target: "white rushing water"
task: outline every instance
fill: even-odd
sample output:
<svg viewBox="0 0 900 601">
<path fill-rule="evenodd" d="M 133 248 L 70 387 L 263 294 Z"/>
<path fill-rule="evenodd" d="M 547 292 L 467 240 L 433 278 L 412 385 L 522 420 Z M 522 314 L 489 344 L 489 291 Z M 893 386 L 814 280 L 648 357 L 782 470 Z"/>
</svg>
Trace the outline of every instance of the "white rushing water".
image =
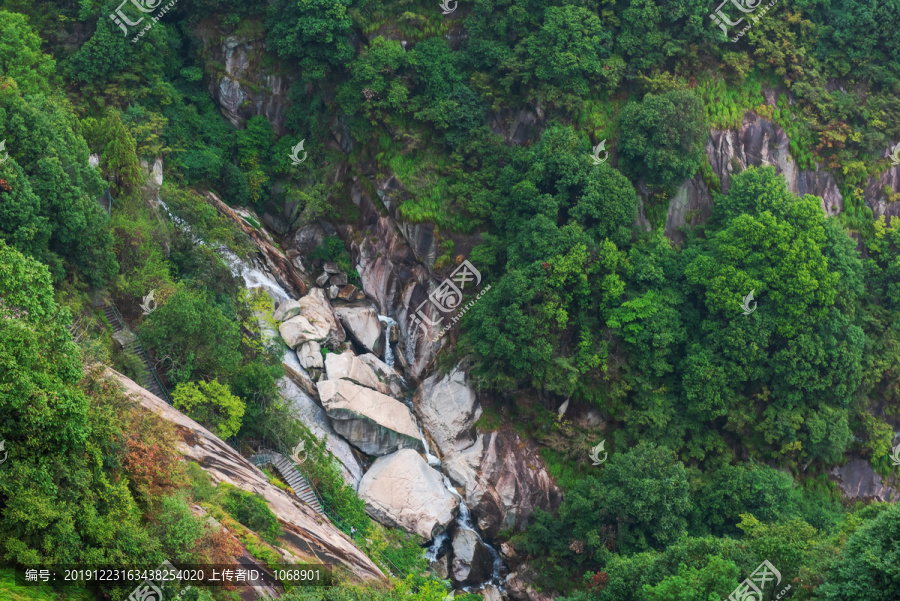
<svg viewBox="0 0 900 601">
<path fill-rule="evenodd" d="M 396 321 L 388 316 L 378 315 L 377 318 L 383 325 L 385 340 L 385 347 L 384 362 L 393 369 L 395 365 L 395 358 L 393 350 L 390 343 L 390 330 L 393 325 L 398 325 Z"/>
</svg>

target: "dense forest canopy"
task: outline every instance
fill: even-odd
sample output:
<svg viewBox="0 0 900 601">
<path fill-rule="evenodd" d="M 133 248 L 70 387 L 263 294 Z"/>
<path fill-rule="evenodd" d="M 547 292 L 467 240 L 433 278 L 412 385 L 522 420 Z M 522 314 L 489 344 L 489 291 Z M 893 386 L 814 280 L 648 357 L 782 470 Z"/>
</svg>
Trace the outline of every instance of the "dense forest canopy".
<svg viewBox="0 0 900 601">
<path fill-rule="evenodd" d="M 275 436 L 290 446 L 305 443 L 307 471 L 336 523 L 391 579 L 375 587 L 341 581 L 334 589 L 288 591 L 286 600 L 444 599 L 450 584 L 429 569 L 419 537 L 376 524 L 320 438 L 295 420 L 280 393 L 282 345 L 269 339 L 257 316 L 272 306 L 234 274 L 228 261 L 253 258 L 255 239 L 208 204 L 206 192 L 267 217 L 273 243 L 286 250 L 295 232 L 314 223 L 338 224 L 304 259 L 333 262 L 361 289 L 360 260 L 360 188 L 384 219 L 427 229 L 434 242 L 419 267 L 438 281 L 467 258 L 491 286 L 467 311 L 430 368 L 440 371 L 464 361 L 486 407 L 478 432 L 510 427 L 536 445 L 564 499 L 556 511 L 537 509 L 525 528 L 501 530 L 491 542 L 511 550 L 531 592 L 513 601 L 712 601 L 726 598 L 765 561 L 778 568 L 787 599 L 827 601 L 900 600 L 900 510 L 892 504 L 848 497 L 835 483 L 834 468 L 857 460 L 879 486 L 897 487 L 895 433 L 900 420 L 900 221 L 896 221 L 900 127 L 900 0 L 782 0 L 769 6 L 689 0 L 460 0 L 452 11 L 422 0 L 181 0 L 175 3 L 104 0 L 0 0 L 0 436 L 11 461 L 0 463 L 0 569 L 43 564 L 223 562 L 241 550 L 196 514 L 195 505 L 244 534 L 241 543 L 267 561 L 284 532 L 259 496 L 211 482 L 198 465 L 179 461 L 173 430 L 133 404 L 107 377 L 106 364 L 137 381 L 143 359 L 117 342 L 97 299 L 120 307 L 178 408 L 233 445 Z M 769 144 L 784 136 L 787 157 L 745 157 L 743 147 L 718 152 L 760 121 Z M 689 191 L 702 190 L 709 201 L 670 224 Z M 184 601 L 233 601 L 234 591 L 194 589 Z M 130 591 L 115 586 L 88 590 L 90 598 L 122 600 Z M 796 185 L 798 178 L 827 186 L 830 202 Z M 609 458 L 599 467 L 587 458 L 602 437 Z M 165 184 L 148 195 L 155 165 L 164 165 Z M 591 413 L 603 425 L 585 429 L 570 416 Z M 141 312 L 141 301 L 153 289 L 158 310 Z M 225 108 L 236 88 L 244 101 Z M 291 160 L 301 139 L 305 160 Z"/>
</svg>

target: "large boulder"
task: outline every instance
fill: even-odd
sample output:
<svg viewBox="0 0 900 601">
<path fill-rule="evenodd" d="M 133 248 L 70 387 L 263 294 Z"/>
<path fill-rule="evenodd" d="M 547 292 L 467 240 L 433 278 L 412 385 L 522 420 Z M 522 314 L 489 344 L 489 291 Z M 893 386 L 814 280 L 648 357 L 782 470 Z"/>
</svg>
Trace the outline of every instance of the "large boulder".
<svg viewBox="0 0 900 601">
<path fill-rule="evenodd" d="M 370 389 L 342 379 L 333 380 L 329 379 L 316 383 L 322 405 L 331 421 L 334 429 L 352 444 L 368 455 L 382 456 L 406 448 L 423 451 L 424 447 L 421 441 L 419 432 L 411 412 L 404 404 L 390 397 Z"/>
<path fill-rule="evenodd" d="M 377 311 L 371 305 L 343 305 L 334 309 L 341 322 L 354 340 L 368 351 L 379 355 L 383 353 L 384 339 L 381 323 L 378 319 Z"/>
<path fill-rule="evenodd" d="M 386 395 L 390 395 L 391 391 L 389 387 L 380 381 L 374 370 L 352 353 L 348 351 L 343 353 L 331 353 L 327 354 L 324 362 L 328 380 L 344 379 L 377 391 Z"/>
<path fill-rule="evenodd" d="M 298 300 L 290 299 L 279 304 L 278 307 L 274 313 L 273 318 L 276 322 L 282 322 L 292 318 L 300 314 L 303 309 Z"/>
<path fill-rule="evenodd" d="M 375 355 L 370 353 L 357 356 L 360 360 L 375 371 L 380 381 L 388 385 L 394 398 L 402 398 L 405 385 L 405 381 L 396 370 L 380 359 Z"/>
<path fill-rule="evenodd" d="M 443 467 L 452 480 L 464 487 L 467 504 L 477 518 L 478 526 L 487 538 L 494 538 L 501 530 L 524 528 L 536 507 L 551 512 L 558 508 L 562 496 L 546 469 L 535 445 L 521 438 L 512 427 L 505 426 L 497 431 L 478 434 L 476 441 L 472 446 L 451 456 L 443 461 Z"/>
<path fill-rule="evenodd" d="M 856 501 L 896 502 L 900 497 L 900 490 L 898 492 L 896 478 L 885 479 L 875 472 L 868 461 L 864 459 L 854 459 L 849 461 L 845 465 L 832 468 L 829 474 L 840 490 L 844 499 L 849 502 Z"/>
<path fill-rule="evenodd" d="M 321 352 L 321 347 L 318 342 L 312 341 L 301 344 L 296 352 L 298 360 L 302 367 L 306 369 L 316 368 L 317 369 L 324 369 L 325 365 Z"/>
<path fill-rule="evenodd" d="M 402 449 L 394 453 L 377 459 L 363 477 L 358 488 L 359 497 L 364 501 L 367 513 L 383 524 L 404 529 L 430 539 L 442 533 L 453 519 L 460 500 L 444 486 L 441 474 L 429 466 L 418 453 L 410 449 Z"/>
<path fill-rule="evenodd" d="M 333 346 L 338 344 L 346 339 L 346 335 L 322 289 L 318 288 L 313 288 L 297 302 L 300 313 L 280 324 L 279 330 L 286 344 L 292 348 L 296 348 L 305 342 L 314 341 Z M 290 311 L 294 310 L 292 304 Z"/>
<path fill-rule="evenodd" d="M 466 373 L 459 366 L 445 376 L 433 375 L 423 381 L 414 397 L 414 406 L 423 426 L 431 436 L 442 457 L 446 457 L 473 445 L 476 438 L 474 423 L 482 415 L 482 410 L 476 399 L 475 392 L 467 381 Z"/>
<path fill-rule="evenodd" d="M 469 585 L 482 583 L 492 575 L 493 569 L 493 558 L 490 551 L 474 531 L 458 527 L 453 537 L 453 558 L 451 566 L 453 580 L 460 585 Z"/>
</svg>

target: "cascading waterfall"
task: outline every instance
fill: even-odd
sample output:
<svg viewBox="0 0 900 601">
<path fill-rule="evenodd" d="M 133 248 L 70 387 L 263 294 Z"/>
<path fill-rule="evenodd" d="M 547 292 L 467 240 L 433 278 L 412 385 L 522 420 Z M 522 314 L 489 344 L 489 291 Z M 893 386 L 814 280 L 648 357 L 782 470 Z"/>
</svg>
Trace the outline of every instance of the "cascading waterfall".
<svg viewBox="0 0 900 601">
<path fill-rule="evenodd" d="M 385 347 L 384 361 L 389 367 L 394 368 L 395 362 L 394 352 L 390 343 L 390 330 L 393 325 L 398 325 L 396 321 L 388 316 L 378 315 L 378 319 L 384 327 Z"/>
</svg>

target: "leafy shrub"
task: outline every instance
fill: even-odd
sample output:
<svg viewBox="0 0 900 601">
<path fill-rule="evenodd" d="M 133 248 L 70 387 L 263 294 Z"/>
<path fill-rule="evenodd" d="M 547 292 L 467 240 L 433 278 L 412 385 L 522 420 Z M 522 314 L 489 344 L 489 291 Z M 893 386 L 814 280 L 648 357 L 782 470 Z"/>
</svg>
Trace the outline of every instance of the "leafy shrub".
<svg viewBox="0 0 900 601">
<path fill-rule="evenodd" d="M 222 507 L 240 523 L 249 528 L 261 536 L 267 541 L 274 544 L 282 532 L 275 515 L 261 496 L 242 490 L 232 488 L 227 491 Z"/>
<path fill-rule="evenodd" d="M 221 439 L 229 438 L 238 432 L 245 409 L 244 403 L 230 392 L 227 386 L 222 385 L 216 379 L 209 382 L 187 383 L 179 384 L 172 394 L 173 404 L 176 408 L 184 411 L 191 417 L 202 424 L 211 428 Z"/>
</svg>

